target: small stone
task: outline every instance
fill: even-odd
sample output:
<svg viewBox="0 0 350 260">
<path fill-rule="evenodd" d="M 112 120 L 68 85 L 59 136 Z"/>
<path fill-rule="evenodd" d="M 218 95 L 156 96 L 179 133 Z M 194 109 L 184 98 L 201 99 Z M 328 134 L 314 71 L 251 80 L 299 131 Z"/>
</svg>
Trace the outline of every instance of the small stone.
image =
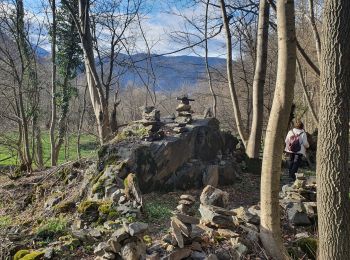
<svg viewBox="0 0 350 260">
<path fill-rule="evenodd" d="M 120 243 L 130 237 L 129 232 L 128 234 L 124 227 L 122 227 L 118 229 L 111 235 L 111 238 L 115 238 L 115 240 L 119 243 Z"/>
<path fill-rule="evenodd" d="M 202 193 L 200 197 L 200 200 L 201 204 L 211 206 L 216 206 L 225 208 L 228 204 L 228 200 L 229 196 L 228 193 L 209 185 L 204 188 Z"/>
<path fill-rule="evenodd" d="M 301 203 L 290 203 L 287 207 L 287 212 L 288 218 L 291 223 L 292 224 L 298 226 L 306 226 L 311 225 L 311 221 L 310 220 L 305 212 Z"/>
<path fill-rule="evenodd" d="M 188 224 L 199 224 L 199 219 L 192 216 L 191 216 L 184 214 L 180 213 L 176 213 L 174 216 L 178 218 L 181 222 Z"/>
<path fill-rule="evenodd" d="M 119 204 L 124 204 L 127 200 L 126 195 L 125 197 L 124 195 L 120 197 L 118 203 Z"/>
<path fill-rule="evenodd" d="M 186 248 L 180 248 L 175 250 L 167 256 L 167 259 L 172 260 L 178 260 L 183 259 L 190 256 L 192 252 L 190 249 Z"/>
<path fill-rule="evenodd" d="M 120 224 L 117 223 L 113 221 L 106 221 L 103 226 L 108 230 L 111 230 L 116 229 L 120 227 Z"/>
<path fill-rule="evenodd" d="M 191 201 L 194 203 L 196 200 L 194 196 L 188 194 L 184 194 L 180 196 L 181 201 L 182 200 L 186 200 Z"/>
<path fill-rule="evenodd" d="M 194 204 L 192 201 L 184 200 L 185 199 L 181 200 L 180 199 L 179 204 L 186 205 L 190 206 Z"/>
<path fill-rule="evenodd" d="M 210 206 L 206 206 L 201 204 L 199 209 L 201 216 L 201 222 L 205 224 L 215 226 L 219 228 L 228 228 L 236 226 L 238 224 L 237 219 L 234 215 L 235 213 L 224 209 L 222 208 Z"/>
<path fill-rule="evenodd" d="M 181 213 L 188 214 L 189 214 L 190 208 L 188 205 L 181 204 L 176 207 L 178 211 L 179 210 Z"/>
<path fill-rule="evenodd" d="M 96 248 L 95 247 L 94 254 L 98 256 L 103 256 L 105 252 L 111 251 L 110 246 L 105 242 L 101 242 L 101 244 L 100 242 Z"/>
<path fill-rule="evenodd" d="M 93 229 L 89 231 L 90 236 L 94 237 L 92 238 L 98 238 L 96 239 L 101 238 L 102 235 L 100 230 L 96 229 Z"/>
<path fill-rule="evenodd" d="M 187 226 L 183 223 L 177 218 L 176 217 L 172 217 L 171 219 L 173 223 L 174 221 L 176 224 L 180 229 L 183 234 L 187 237 L 191 236 L 190 235 L 190 232 Z"/>
<path fill-rule="evenodd" d="M 206 258 L 206 254 L 203 252 L 193 251 L 191 254 L 191 259 L 196 260 L 202 260 Z"/>
<path fill-rule="evenodd" d="M 122 190 L 120 189 L 116 190 L 111 196 L 111 200 L 116 203 L 118 203 L 120 199 L 124 194 Z"/>
<path fill-rule="evenodd" d="M 160 260 L 160 257 L 158 253 L 155 252 L 150 255 L 147 255 L 146 258 L 146 260 Z"/>
<path fill-rule="evenodd" d="M 52 259 L 54 254 L 54 249 L 50 247 L 48 248 L 47 248 L 43 251 L 45 252 L 44 255 L 44 259 Z"/>
<path fill-rule="evenodd" d="M 116 238 L 112 237 L 113 238 L 110 238 L 107 242 L 110 247 L 112 252 L 115 253 L 119 253 L 120 249 L 121 249 L 121 245 L 120 244 Z"/>
<path fill-rule="evenodd" d="M 220 236 L 225 237 L 231 238 L 232 237 L 238 237 L 239 235 L 239 234 L 229 229 L 218 229 L 217 231 Z"/>
<path fill-rule="evenodd" d="M 254 205 L 248 208 L 248 212 L 253 215 L 256 215 L 260 217 L 261 211 L 261 210 L 260 206 L 256 205 Z"/>
<path fill-rule="evenodd" d="M 114 253 L 110 252 L 105 252 L 104 256 L 103 254 L 103 259 L 109 260 L 113 260 L 117 258 L 116 257 Z"/>
<path fill-rule="evenodd" d="M 174 235 L 176 240 L 179 247 L 182 248 L 184 247 L 184 242 L 182 234 L 181 229 L 174 220 L 171 220 L 171 225 L 173 232 Z"/>
<path fill-rule="evenodd" d="M 139 222 L 135 222 L 133 223 L 132 223 L 128 226 L 129 232 L 131 236 L 136 236 L 142 234 L 148 230 L 148 224 L 146 223 Z"/>
<path fill-rule="evenodd" d="M 207 260 L 218 260 L 217 256 L 214 254 L 210 254 L 204 259 Z"/>
<path fill-rule="evenodd" d="M 132 242 L 128 243 L 121 248 L 120 255 L 123 258 L 121 259 L 135 260 L 144 259 L 146 255 L 146 247 L 144 243 L 140 240 L 139 240 Z"/>
<path fill-rule="evenodd" d="M 295 235 L 296 240 L 297 239 L 310 237 L 308 233 L 309 232 L 301 232 L 303 233 L 299 233 Z"/>
</svg>

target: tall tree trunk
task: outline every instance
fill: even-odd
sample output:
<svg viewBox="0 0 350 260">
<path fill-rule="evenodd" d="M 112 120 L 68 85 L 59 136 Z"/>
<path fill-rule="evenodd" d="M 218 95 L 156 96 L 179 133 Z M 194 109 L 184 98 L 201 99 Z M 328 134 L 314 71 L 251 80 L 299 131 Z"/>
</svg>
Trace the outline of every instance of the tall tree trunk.
<svg viewBox="0 0 350 260">
<path fill-rule="evenodd" d="M 316 53 L 317 51 L 318 64 L 320 64 L 321 54 L 321 42 L 319 34 L 316 23 L 315 17 L 314 4 L 314 0 L 309 0 L 309 18 L 308 16 L 311 25 L 315 41 Z"/>
<path fill-rule="evenodd" d="M 228 83 L 232 102 L 237 130 L 242 141 L 245 147 L 246 147 L 248 137 L 246 132 L 244 130 L 244 126 L 242 121 L 241 114 L 239 106 L 238 99 L 234 84 L 233 75 L 232 49 L 232 37 L 229 24 L 229 18 L 227 14 L 225 2 L 224 0 L 220 0 L 220 4 L 222 13 L 222 18 L 226 35 L 227 63 L 227 69 Z"/>
<path fill-rule="evenodd" d="M 86 98 L 87 88 L 88 88 L 86 85 L 83 98 L 83 106 L 82 111 L 80 117 L 78 128 L 77 139 L 77 155 L 79 161 L 81 159 L 81 155 L 80 142 L 82 126 L 83 126 L 84 117 L 86 109 Z"/>
<path fill-rule="evenodd" d="M 29 120 L 27 116 L 24 101 L 24 97 L 23 80 L 19 85 L 19 105 L 21 113 L 22 122 L 23 130 L 23 135 L 24 145 L 23 149 L 25 160 L 25 165 L 22 166 L 29 172 L 33 171 L 32 170 L 32 158 L 30 150 L 29 124 Z M 25 68 L 31 66 L 28 66 L 28 58 L 26 54 L 28 54 L 27 46 L 26 37 L 24 30 L 24 11 L 23 0 L 16 0 L 16 19 L 18 43 L 19 50 L 21 54 L 23 63 L 22 66 L 23 70 L 22 73 L 24 74 L 26 73 Z"/>
<path fill-rule="evenodd" d="M 350 13 L 350 1 L 346 0 L 326 0 L 324 5 L 321 60 L 321 80 L 320 99 L 319 122 L 319 130 L 316 173 L 317 179 L 317 198 L 318 220 L 319 242 L 319 260 L 341 260 L 350 259 L 350 209 L 349 190 L 350 186 L 349 165 L 349 148 L 350 74 L 350 47 L 349 43 L 350 37 L 350 25 L 349 21 Z"/>
<path fill-rule="evenodd" d="M 267 62 L 268 42 L 269 14 L 270 7 L 267 0 L 260 0 L 259 13 L 258 30 L 257 37 L 256 60 L 256 64 L 254 76 L 253 89 L 253 115 L 252 122 L 249 139 L 247 145 L 246 152 L 249 158 L 253 158 L 257 159 L 259 156 L 259 151 L 261 142 L 262 132 L 263 117 L 264 105 L 264 88 L 266 73 Z"/>
<path fill-rule="evenodd" d="M 216 117 L 217 111 L 217 97 L 214 91 L 212 80 L 212 76 L 210 71 L 208 57 L 208 22 L 209 8 L 210 0 L 207 0 L 206 4 L 205 19 L 205 29 L 204 34 L 205 40 L 205 60 L 206 70 L 208 78 L 209 87 L 212 97 L 212 106 L 213 116 Z"/>
<path fill-rule="evenodd" d="M 280 187 L 281 165 L 281 160 L 284 144 L 285 130 L 287 126 L 293 100 L 296 68 L 296 46 L 295 25 L 294 0 L 277 1 L 277 26 L 278 40 L 278 61 L 276 87 L 271 111 L 267 127 L 262 166 L 261 189 L 261 212 L 260 237 L 266 251 L 275 259 L 288 259 L 288 255 L 282 243 L 280 224 L 280 209 L 278 196 Z"/>
<path fill-rule="evenodd" d="M 51 157 L 51 166 L 56 166 L 57 164 L 57 159 L 58 155 L 56 155 L 55 132 L 57 116 L 56 93 L 56 71 L 57 73 L 56 64 L 56 4 L 55 0 L 50 0 L 52 15 L 51 35 L 51 39 L 52 67 L 52 71 L 51 94 L 51 116 L 50 135 Z"/>
<path fill-rule="evenodd" d="M 111 133 L 107 103 L 103 93 L 102 86 L 99 76 L 97 72 L 95 62 L 93 48 L 93 43 L 92 39 L 89 12 L 90 4 L 90 0 L 79 0 L 79 19 L 80 20 L 76 19 L 76 15 L 73 8 L 69 4 L 66 0 L 63 0 L 69 10 L 78 30 L 82 44 L 84 59 L 85 70 L 89 92 L 97 123 L 98 127 L 99 137 L 101 145 L 110 137 Z"/>
</svg>

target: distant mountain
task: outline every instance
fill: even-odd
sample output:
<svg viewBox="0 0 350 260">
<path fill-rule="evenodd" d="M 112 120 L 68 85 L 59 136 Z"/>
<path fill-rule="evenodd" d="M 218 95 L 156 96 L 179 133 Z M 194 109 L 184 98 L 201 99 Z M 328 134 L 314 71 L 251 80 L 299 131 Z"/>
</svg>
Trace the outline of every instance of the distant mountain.
<svg viewBox="0 0 350 260">
<path fill-rule="evenodd" d="M 143 82 L 147 83 L 152 77 L 151 66 L 152 65 L 156 81 L 156 91 L 163 91 L 176 90 L 185 85 L 194 85 L 201 79 L 206 79 L 206 74 L 205 59 L 201 57 L 189 56 L 161 56 L 151 55 L 151 63 L 147 54 L 137 54 L 130 57 L 120 53 L 117 58 L 120 65 L 116 66 L 114 70 L 114 75 L 120 75 L 120 82 L 122 87 L 130 83 L 139 85 L 143 85 Z M 209 66 L 216 68 L 223 68 L 226 63 L 226 59 L 216 58 L 209 58 Z M 109 59 L 103 60 L 104 66 L 107 66 Z"/>
</svg>

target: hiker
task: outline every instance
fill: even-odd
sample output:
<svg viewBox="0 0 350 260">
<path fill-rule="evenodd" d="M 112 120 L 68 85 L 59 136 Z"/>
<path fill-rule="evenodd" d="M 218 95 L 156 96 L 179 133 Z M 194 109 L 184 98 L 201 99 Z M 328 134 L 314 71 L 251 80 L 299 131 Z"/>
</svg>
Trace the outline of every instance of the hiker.
<svg viewBox="0 0 350 260">
<path fill-rule="evenodd" d="M 294 181 L 295 181 L 296 177 L 295 173 L 296 174 L 301 163 L 303 155 L 304 156 L 306 156 L 306 149 L 309 148 L 309 144 L 307 139 L 307 135 L 305 131 L 304 132 L 304 127 L 303 123 L 299 120 L 296 120 L 295 124 L 293 129 L 289 131 L 286 137 L 285 142 L 286 143 L 285 150 L 289 157 L 288 164 L 289 177 Z"/>
</svg>

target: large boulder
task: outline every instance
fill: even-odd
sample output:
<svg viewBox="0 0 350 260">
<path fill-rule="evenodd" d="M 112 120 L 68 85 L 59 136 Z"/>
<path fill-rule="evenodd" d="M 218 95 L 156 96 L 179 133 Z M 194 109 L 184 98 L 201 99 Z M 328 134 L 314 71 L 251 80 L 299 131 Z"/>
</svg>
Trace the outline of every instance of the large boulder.
<svg viewBox="0 0 350 260">
<path fill-rule="evenodd" d="M 124 131 L 120 133 L 109 143 L 103 146 L 98 153 L 99 157 L 98 171 L 103 172 L 111 165 L 116 176 L 123 179 L 131 172 L 135 173 L 142 193 L 154 191 L 167 191 L 177 189 L 186 189 L 196 187 L 198 188 L 203 186 L 203 176 L 207 171 L 207 166 L 216 164 L 219 165 L 219 184 L 230 184 L 234 182 L 240 171 L 233 155 L 238 141 L 234 136 L 227 132 L 220 131 L 219 120 L 212 118 L 195 119 L 192 124 L 186 125 L 187 132 L 178 134 L 173 130 L 177 125 L 173 123 L 165 124 L 163 131 L 167 134 L 163 139 L 155 141 L 146 141 L 142 138 L 144 130 L 140 124 L 135 123 L 130 125 Z"/>
</svg>

